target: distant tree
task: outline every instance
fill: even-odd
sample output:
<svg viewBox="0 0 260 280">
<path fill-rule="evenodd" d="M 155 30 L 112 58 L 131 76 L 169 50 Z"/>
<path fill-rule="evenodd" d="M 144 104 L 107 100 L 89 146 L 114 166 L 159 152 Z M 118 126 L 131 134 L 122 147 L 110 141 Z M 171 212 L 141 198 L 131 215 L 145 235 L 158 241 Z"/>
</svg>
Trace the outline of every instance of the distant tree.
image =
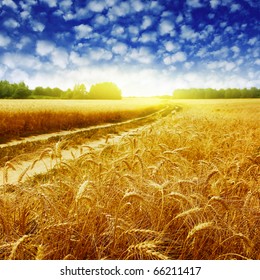
<svg viewBox="0 0 260 280">
<path fill-rule="evenodd" d="M 31 92 L 28 87 L 24 82 L 20 82 L 19 84 L 15 84 L 13 85 L 14 89 L 12 96 L 12 98 L 17 99 L 24 99 L 28 98 L 31 94 Z"/>
<path fill-rule="evenodd" d="M 75 99 L 85 99 L 87 97 L 87 93 L 86 88 L 84 84 L 76 84 L 73 89 L 72 92 L 72 98 Z"/>
<path fill-rule="evenodd" d="M 66 89 L 68 90 L 62 92 L 61 98 L 64 99 L 72 99 L 73 93 L 74 92 L 70 89 Z"/>
<path fill-rule="evenodd" d="M 176 89 L 173 93 L 173 98 L 178 99 L 210 99 L 225 98 L 229 99 L 234 98 L 260 98 L 260 89 L 259 89 L 255 87 L 250 89 L 243 88 L 245 89 L 240 89 L 232 88 L 222 89 L 218 90 L 209 88 L 203 89 L 196 88 L 195 90 L 194 88 L 188 89 Z"/>
<path fill-rule="evenodd" d="M 120 89 L 114 83 L 110 82 L 104 82 L 102 83 L 96 84 L 91 86 L 88 96 L 89 99 L 121 99 L 122 97 L 122 93 Z"/>
<path fill-rule="evenodd" d="M 8 81 L 4 80 L 5 81 L 0 81 L 0 98 L 11 98 L 13 93 L 13 88 L 12 86 Z"/>
<path fill-rule="evenodd" d="M 33 91 L 33 95 L 44 96 L 45 94 L 45 89 L 44 88 L 39 86 L 40 87 L 36 87 Z"/>
<path fill-rule="evenodd" d="M 52 89 L 52 96 L 59 98 L 61 98 L 62 94 L 63 91 L 59 88 L 56 87 Z"/>
</svg>

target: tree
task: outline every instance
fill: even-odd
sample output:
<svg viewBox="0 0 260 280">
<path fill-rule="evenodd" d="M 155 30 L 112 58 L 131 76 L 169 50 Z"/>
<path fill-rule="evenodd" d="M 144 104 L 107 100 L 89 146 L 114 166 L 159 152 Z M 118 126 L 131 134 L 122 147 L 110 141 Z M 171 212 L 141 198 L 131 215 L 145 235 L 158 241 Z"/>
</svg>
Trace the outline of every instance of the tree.
<svg viewBox="0 0 260 280">
<path fill-rule="evenodd" d="M 5 81 L 0 81 L 0 98 L 11 98 L 12 96 L 13 90 L 12 86 L 8 81 L 4 80 Z"/>
<path fill-rule="evenodd" d="M 14 85 L 14 90 L 12 96 L 12 98 L 17 99 L 24 99 L 28 98 L 31 94 L 31 92 L 28 87 L 24 82 L 20 82 L 19 84 L 14 84 L 13 87 Z"/>
<path fill-rule="evenodd" d="M 88 98 L 93 99 L 122 99 L 122 93 L 120 89 L 114 83 L 110 82 L 105 82 L 97 84 L 91 86 L 90 91 L 88 95 Z"/>
<path fill-rule="evenodd" d="M 84 84 L 76 84 L 73 89 L 72 98 L 75 99 L 82 99 L 86 98 L 87 94 L 86 96 L 87 93 L 86 88 Z"/>
</svg>

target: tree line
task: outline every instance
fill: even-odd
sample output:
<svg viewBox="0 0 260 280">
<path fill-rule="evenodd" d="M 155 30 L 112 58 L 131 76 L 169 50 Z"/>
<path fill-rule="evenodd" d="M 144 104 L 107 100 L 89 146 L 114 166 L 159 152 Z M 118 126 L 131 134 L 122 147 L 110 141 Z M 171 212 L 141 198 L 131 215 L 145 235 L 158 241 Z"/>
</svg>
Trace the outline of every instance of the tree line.
<svg viewBox="0 0 260 280">
<path fill-rule="evenodd" d="M 74 99 L 122 99 L 122 92 L 117 85 L 111 82 L 105 82 L 92 85 L 88 93 L 84 84 L 76 84 L 73 89 L 62 90 L 56 87 L 52 88 L 48 87 L 44 88 L 39 86 L 32 90 L 23 82 L 17 83 L 11 83 L 5 80 L 0 82 L 0 99 Z M 172 97 L 175 99 L 220 99 L 227 98 L 225 99 L 236 98 L 260 98 L 260 89 L 254 87 L 241 89 L 234 88 L 220 89 L 218 90 L 210 88 L 201 88 L 179 89 L 174 90 Z"/>
<path fill-rule="evenodd" d="M 255 87 L 252 87 L 248 89 L 249 88 L 240 89 L 234 88 L 220 89 L 218 90 L 210 88 L 200 88 L 182 89 L 178 89 L 174 90 L 173 94 L 173 98 L 176 99 L 219 99 L 246 98 L 260 98 L 260 89 L 259 89 Z"/>
<path fill-rule="evenodd" d="M 0 82 L 0 99 L 54 99 L 122 99 L 122 93 L 118 86 L 111 82 L 105 82 L 92 85 L 88 93 L 84 84 L 76 84 L 73 89 L 68 89 L 64 91 L 57 87 L 53 88 L 48 87 L 44 88 L 39 86 L 32 90 L 23 82 L 17 83 L 11 83 L 5 80 Z"/>
</svg>

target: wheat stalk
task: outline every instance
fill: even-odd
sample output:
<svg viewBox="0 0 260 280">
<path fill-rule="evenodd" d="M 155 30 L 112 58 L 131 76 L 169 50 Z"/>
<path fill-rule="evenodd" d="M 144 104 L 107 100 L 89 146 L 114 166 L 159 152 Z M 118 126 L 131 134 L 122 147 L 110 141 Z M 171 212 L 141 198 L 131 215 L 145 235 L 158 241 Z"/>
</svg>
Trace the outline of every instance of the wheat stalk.
<svg viewBox="0 0 260 280">
<path fill-rule="evenodd" d="M 144 201 L 144 200 L 143 196 L 135 192 L 129 192 L 125 194 L 122 199 L 122 202 L 132 200 L 130 199 L 135 199 L 140 201 Z"/>
<path fill-rule="evenodd" d="M 196 214 L 204 209 L 198 207 L 194 207 L 194 208 L 189 209 L 177 215 L 174 219 L 178 219 L 186 217 L 191 215 Z"/>
<path fill-rule="evenodd" d="M 218 196 L 213 196 L 213 198 L 212 196 L 208 202 L 209 205 L 211 202 L 216 202 L 220 203 L 223 207 L 224 209 L 228 210 L 228 207 L 226 203 L 223 198 L 222 198 Z"/>
<path fill-rule="evenodd" d="M 64 144 L 60 141 L 56 143 L 55 146 L 55 154 L 56 158 L 61 159 L 62 157 L 62 152 L 61 154 L 62 151 L 61 146 Z"/>
<path fill-rule="evenodd" d="M 20 245 L 26 240 L 31 237 L 29 236 L 31 235 L 25 235 L 23 236 L 14 243 L 12 245 L 12 250 L 10 255 L 9 258 L 11 260 L 15 259 L 17 248 L 18 250 L 19 245 Z"/>
<path fill-rule="evenodd" d="M 43 260 L 44 258 L 44 246 L 40 244 L 41 245 L 38 245 L 37 249 L 37 253 L 35 259 L 36 260 Z"/>
<path fill-rule="evenodd" d="M 187 198 L 188 197 L 178 192 L 172 192 L 167 195 L 174 198 L 181 199 L 183 201 L 187 202 L 190 206 L 192 205 L 191 201 Z"/>
<path fill-rule="evenodd" d="M 84 181 L 79 187 L 75 198 L 76 203 L 78 203 L 78 201 L 82 198 L 85 191 L 89 185 L 89 181 L 88 180 Z"/>
<path fill-rule="evenodd" d="M 30 164 L 29 166 L 27 166 L 19 176 L 18 179 L 18 183 L 20 183 L 23 179 L 24 175 L 25 176 L 29 169 L 31 169 L 31 168 Z"/>
<path fill-rule="evenodd" d="M 189 239 L 199 232 L 201 232 L 203 230 L 211 228 L 211 230 L 214 226 L 214 223 L 212 222 L 203 222 L 205 223 L 201 223 L 193 227 L 189 232 L 186 239 L 187 240 Z"/>
<path fill-rule="evenodd" d="M 127 250 L 130 254 L 130 256 L 129 258 L 132 256 L 138 256 L 142 258 L 145 256 L 145 257 L 151 259 L 166 260 L 169 258 L 156 250 L 159 243 L 160 242 L 152 241 L 145 241 L 135 245 L 131 245 Z"/>
<path fill-rule="evenodd" d="M 6 161 L 3 171 L 3 183 L 4 185 L 7 184 L 8 180 L 8 170 L 11 169 L 15 171 L 16 169 L 14 165 L 9 161 L 7 163 Z"/>
</svg>

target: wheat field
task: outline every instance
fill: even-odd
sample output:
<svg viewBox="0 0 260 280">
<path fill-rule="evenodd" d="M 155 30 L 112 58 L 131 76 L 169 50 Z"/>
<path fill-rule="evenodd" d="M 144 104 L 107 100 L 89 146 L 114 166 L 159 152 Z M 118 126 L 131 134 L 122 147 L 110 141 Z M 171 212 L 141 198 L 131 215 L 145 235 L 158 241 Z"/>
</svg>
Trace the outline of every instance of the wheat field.
<svg viewBox="0 0 260 280">
<path fill-rule="evenodd" d="M 0 105 L 0 144 L 21 137 L 40 134 L 80 128 L 111 122 L 117 122 L 146 115 L 155 111 L 163 106 L 159 99 L 131 98 L 126 98 L 122 100 L 34 100 L 1 100 Z"/>
<path fill-rule="evenodd" d="M 260 130 L 259 126 L 260 112 L 260 104 L 258 100 L 227 101 L 182 101 L 178 103 L 184 110 L 164 117 L 144 128 L 140 128 L 136 134 L 123 137 L 119 143 L 108 142 L 102 150 L 88 149 L 79 158 L 66 162 L 61 158 L 57 145 L 54 160 L 58 163 L 56 169 L 16 185 L 5 184 L 0 192 L 0 259 L 74 260 L 93 259 L 98 260 L 105 259 L 136 260 L 140 259 L 173 260 L 195 259 L 199 260 L 260 259 L 260 142 Z"/>
</svg>

